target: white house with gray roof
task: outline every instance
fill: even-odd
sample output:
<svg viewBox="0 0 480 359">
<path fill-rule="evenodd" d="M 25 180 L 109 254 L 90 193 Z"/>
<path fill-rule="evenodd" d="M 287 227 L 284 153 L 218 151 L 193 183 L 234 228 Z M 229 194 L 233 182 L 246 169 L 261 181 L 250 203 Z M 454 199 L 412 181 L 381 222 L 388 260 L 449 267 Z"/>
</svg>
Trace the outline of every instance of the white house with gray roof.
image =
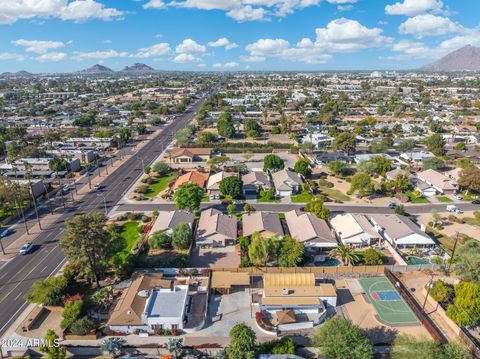
<svg viewBox="0 0 480 359">
<path fill-rule="evenodd" d="M 299 192 L 302 185 L 303 181 L 299 175 L 293 171 L 289 169 L 285 169 L 278 171 L 271 174 L 273 183 L 276 191 L 276 195 L 283 197 L 287 197 Z"/>
<path fill-rule="evenodd" d="M 201 213 L 196 232 L 196 246 L 204 248 L 219 247 L 224 247 L 228 245 L 234 245 L 237 238 L 237 218 L 234 216 L 224 214 L 218 210 L 213 208 L 209 208 Z"/>
</svg>

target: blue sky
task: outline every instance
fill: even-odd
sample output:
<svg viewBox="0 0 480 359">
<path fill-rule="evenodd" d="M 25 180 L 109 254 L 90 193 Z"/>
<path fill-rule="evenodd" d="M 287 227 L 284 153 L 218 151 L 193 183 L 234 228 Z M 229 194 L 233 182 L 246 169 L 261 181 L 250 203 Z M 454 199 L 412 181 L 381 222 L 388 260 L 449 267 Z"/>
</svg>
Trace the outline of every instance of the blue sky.
<svg viewBox="0 0 480 359">
<path fill-rule="evenodd" d="M 313 70 L 412 69 L 431 62 L 449 52 L 469 44 L 480 46 L 480 0 L 114 0 L 9 0 L 0 2 L 0 71 L 64 72 L 80 70 L 99 62 L 116 70 L 135 62 L 143 62 L 157 69 L 174 70 Z"/>
</svg>

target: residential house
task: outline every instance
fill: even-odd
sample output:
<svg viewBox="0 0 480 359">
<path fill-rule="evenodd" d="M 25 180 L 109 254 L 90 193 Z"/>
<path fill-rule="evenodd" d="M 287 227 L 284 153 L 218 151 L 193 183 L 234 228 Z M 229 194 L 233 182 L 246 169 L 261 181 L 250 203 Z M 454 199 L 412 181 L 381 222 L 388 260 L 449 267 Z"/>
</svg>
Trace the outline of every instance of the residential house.
<svg viewBox="0 0 480 359">
<path fill-rule="evenodd" d="M 232 172 L 228 172 L 222 171 L 217 173 L 210 176 L 207 183 L 207 191 L 211 198 L 216 199 L 214 198 L 219 198 L 221 193 L 220 190 L 220 182 L 225 178 L 232 176 L 236 176 L 237 174 Z"/>
<path fill-rule="evenodd" d="M 255 195 L 259 193 L 261 189 L 267 190 L 271 189 L 271 184 L 268 175 L 263 172 L 250 172 L 242 177 L 243 185 L 243 193 L 246 197 L 246 195 Z"/>
<path fill-rule="evenodd" d="M 358 214 L 347 213 L 345 214 L 340 214 L 333 217 L 330 222 L 338 237 L 344 245 L 350 245 L 358 247 L 369 246 L 377 241 L 380 237 L 372 225 L 364 215 Z"/>
<path fill-rule="evenodd" d="M 281 274 L 267 273 L 263 275 L 263 292 L 260 300 L 259 307 L 262 313 L 271 324 L 278 330 L 283 331 L 314 328 L 313 327 L 321 323 L 326 317 L 327 307 L 336 307 L 337 299 L 337 294 L 333 285 L 329 283 L 316 284 L 315 275 L 312 273 L 287 273 Z"/>
<path fill-rule="evenodd" d="M 277 213 L 266 212 L 262 211 L 251 212 L 253 213 L 244 214 L 242 218 L 243 236 L 249 236 L 256 232 L 260 234 L 264 238 L 266 238 L 278 235 L 283 236 L 284 232 L 281 222 Z"/>
<path fill-rule="evenodd" d="M 327 164 L 334 161 L 341 161 L 349 163 L 353 162 L 352 161 L 352 157 L 345 154 L 341 152 L 320 152 L 322 153 L 317 153 L 315 159 L 315 163 L 317 167 L 323 167 Z"/>
<path fill-rule="evenodd" d="M 194 214 L 190 212 L 179 210 L 175 210 L 173 211 L 161 211 L 155 221 L 151 229 L 150 234 L 154 233 L 158 231 L 166 231 L 170 236 L 173 232 L 173 230 L 179 223 L 187 223 L 191 229 L 193 228 L 194 218 Z"/>
<path fill-rule="evenodd" d="M 200 188 L 205 189 L 206 184 L 209 177 L 209 172 L 202 172 L 194 170 L 190 171 L 188 171 L 178 177 L 177 178 L 173 186 L 174 190 L 178 189 L 183 183 L 191 183 L 195 184 L 200 187 Z"/>
<path fill-rule="evenodd" d="M 412 163 L 416 165 L 421 165 L 424 159 L 432 158 L 436 156 L 432 153 L 428 151 L 420 151 L 412 152 L 414 151 L 410 152 L 401 153 L 398 159 L 401 164 L 407 164 Z"/>
<path fill-rule="evenodd" d="M 278 171 L 271 174 L 273 183 L 276 191 L 276 195 L 283 197 L 287 197 L 299 192 L 303 183 L 303 181 L 298 174 L 293 171 L 289 169 L 285 169 Z"/>
<path fill-rule="evenodd" d="M 317 149 L 330 146 L 331 147 L 333 143 L 334 140 L 335 139 L 326 133 L 314 132 L 313 133 L 309 133 L 302 137 L 301 142 L 304 143 L 310 143 Z"/>
<path fill-rule="evenodd" d="M 153 334 L 163 329 L 183 329 L 189 295 L 188 292 L 188 285 L 183 285 L 169 279 L 164 279 L 162 273 L 157 272 L 155 273 L 135 274 L 129 287 L 124 290 L 108 320 L 107 324 L 110 330 L 127 334 L 138 333 L 144 332 Z"/>
<path fill-rule="evenodd" d="M 436 243 L 413 222 L 408 217 L 395 214 L 373 214 L 369 216 L 371 222 L 380 235 L 392 245 L 399 248 L 420 247 L 433 247 Z"/>
<path fill-rule="evenodd" d="M 430 169 L 417 173 L 417 179 L 418 177 L 417 185 L 418 187 L 418 182 L 423 182 L 435 189 L 437 193 L 446 194 L 446 195 L 455 193 L 458 187 L 457 183 L 448 177 L 441 173 L 432 169 Z"/>
<path fill-rule="evenodd" d="M 170 155 L 170 161 L 173 163 L 190 163 L 200 161 L 206 161 L 210 159 L 212 150 L 211 148 L 184 148 L 174 147 Z"/>
<path fill-rule="evenodd" d="M 196 246 L 204 248 L 217 247 L 224 247 L 228 245 L 234 245 L 237 238 L 237 220 L 235 216 L 227 215 L 214 208 L 209 208 L 201 213 L 196 232 Z"/>
<path fill-rule="evenodd" d="M 396 168 L 392 170 L 387 172 L 386 173 L 386 179 L 389 180 L 395 180 L 399 175 L 403 175 L 409 177 L 407 178 L 411 178 L 412 176 L 409 172 L 404 170 L 400 168 Z"/>
<path fill-rule="evenodd" d="M 302 212 L 297 210 L 293 210 L 285 213 L 285 219 L 291 236 L 297 240 L 303 243 L 305 247 L 311 248 L 315 248 L 319 250 L 328 250 L 337 246 L 338 244 L 335 234 L 326 221 L 317 217 L 311 213 L 307 212 Z"/>
</svg>

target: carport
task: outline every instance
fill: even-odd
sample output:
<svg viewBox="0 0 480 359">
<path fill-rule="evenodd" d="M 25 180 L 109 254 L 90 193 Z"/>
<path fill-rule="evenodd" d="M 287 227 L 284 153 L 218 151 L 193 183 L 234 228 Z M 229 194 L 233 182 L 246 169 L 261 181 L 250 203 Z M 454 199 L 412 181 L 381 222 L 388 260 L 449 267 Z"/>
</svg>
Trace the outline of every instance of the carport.
<svg viewBox="0 0 480 359">
<path fill-rule="evenodd" d="M 213 271 L 212 276 L 212 281 L 211 288 L 217 292 L 221 294 L 229 294 L 232 287 L 243 286 L 249 286 L 250 282 L 250 277 L 248 272 L 240 272 L 218 271 Z"/>
</svg>

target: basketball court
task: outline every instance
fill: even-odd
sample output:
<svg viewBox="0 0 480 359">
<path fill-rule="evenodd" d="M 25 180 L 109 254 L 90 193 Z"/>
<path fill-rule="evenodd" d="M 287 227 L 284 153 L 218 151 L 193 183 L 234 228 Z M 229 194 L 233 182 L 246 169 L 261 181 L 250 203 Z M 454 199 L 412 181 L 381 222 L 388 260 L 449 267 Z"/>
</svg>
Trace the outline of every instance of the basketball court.
<svg viewBox="0 0 480 359">
<path fill-rule="evenodd" d="M 358 280 L 368 301 L 373 305 L 377 313 L 378 319 L 386 324 L 393 325 L 412 325 L 420 323 L 414 314 L 387 278 L 383 277 L 374 277 L 372 278 L 362 278 Z"/>
</svg>

